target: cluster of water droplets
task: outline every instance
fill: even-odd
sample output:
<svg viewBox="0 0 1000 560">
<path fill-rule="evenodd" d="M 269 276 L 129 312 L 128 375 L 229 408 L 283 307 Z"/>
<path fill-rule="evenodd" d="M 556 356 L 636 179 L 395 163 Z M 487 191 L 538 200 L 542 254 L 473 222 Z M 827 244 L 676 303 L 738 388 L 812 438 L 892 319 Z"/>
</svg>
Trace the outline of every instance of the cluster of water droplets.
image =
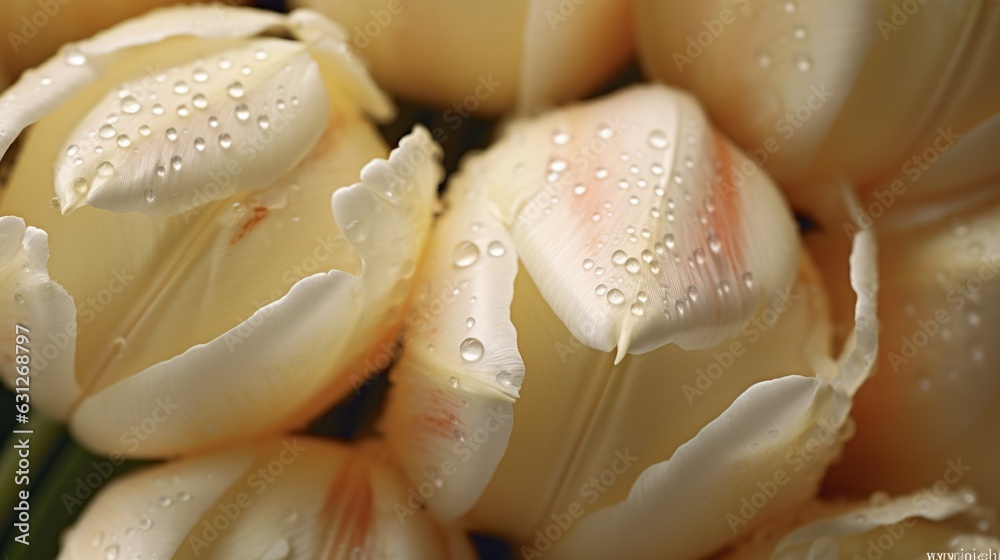
<svg viewBox="0 0 1000 560">
<path fill-rule="evenodd" d="M 256 116 L 247 104 L 248 90 L 242 81 L 254 72 L 253 62 L 268 60 L 267 50 L 259 49 L 254 52 L 253 60 L 238 67 L 225 54 L 210 60 L 197 60 L 193 66 L 178 66 L 119 86 L 108 109 L 109 113 L 85 133 L 85 137 L 69 145 L 65 152 L 65 160 L 70 168 L 79 168 L 82 173 L 70 181 L 72 188 L 78 195 L 85 195 L 96 185 L 113 177 L 118 171 L 112 159 L 121 161 L 121 157 L 109 157 L 115 149 L 139 154 L 140 150 L 155 146 L 161 156 L 150 171 L 163 182 L 184 168 L 186 157 L 198 157 L 202 154 L 224 154 L 234 146 L 234 136 L 245 132 L 240 127 L 254 125 L 262 131 L 271 128 L 270 105 L 265 104 Z M 272 109 L 280 113 L 301 103 L 296 96 L 285 97 L 285 88 L 279 85 Z M 64 55 L 65 62 L 73 67 L 87 64 L 86 56 L 77 49 L 68 49 Z M 155 184 L 141 193 L 147 204 L 156 201 L 157 189 Z M 95 175 L 88 177 L 84 165 L 87 159 L 96 159 Z M 212 93 L 224 89 L 225 96 Z M 293 69 L 286 64 L 284 71 L 289 73 Z"/>
</svg>

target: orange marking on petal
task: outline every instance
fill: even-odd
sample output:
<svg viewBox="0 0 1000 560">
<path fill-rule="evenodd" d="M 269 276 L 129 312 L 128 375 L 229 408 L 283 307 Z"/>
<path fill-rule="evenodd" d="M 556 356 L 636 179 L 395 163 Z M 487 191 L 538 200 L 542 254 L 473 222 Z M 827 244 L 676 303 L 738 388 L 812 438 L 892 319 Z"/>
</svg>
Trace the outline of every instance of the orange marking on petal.
<svg viewBox="0 0 1000 560">
<path fill-rule="evenodd" d="M 253 211 L 253 215 L 243 225 L 240 232 L 230 241 L 230 245 L 234 244 L 243 238 L 265 218 L 269 215 L 270 210 L 266 207 L 262 206 L 256 206 Z"/>
</svg>

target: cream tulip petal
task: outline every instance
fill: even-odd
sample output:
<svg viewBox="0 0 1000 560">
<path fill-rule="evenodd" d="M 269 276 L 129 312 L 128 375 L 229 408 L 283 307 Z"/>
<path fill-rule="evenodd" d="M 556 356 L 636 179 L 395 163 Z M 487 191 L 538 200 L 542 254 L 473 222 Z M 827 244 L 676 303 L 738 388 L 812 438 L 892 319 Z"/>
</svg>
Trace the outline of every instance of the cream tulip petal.
<svg viewBox="0 0 1000 560">
<path fill-rule="evenodd" d="M 147 74 L 136 78 L 107 93 L 75 127 L 58 153 L 55 188 L 63 214 L 86 204 L 117 212 L 140 212 L 156 216 L 171 216 L 245 190 L 262 189 L 298 165 L 323 134 L 328 121 L 329 102 L 319 68 L 303 44 L 276 39 L 257 39 L 164 71 L 153 79 Z M 225 188 L 208 188 L 225 180 Z M 240 173 L 234 173 L 234 161 L 239 161 Z M 256 157 L 243 157 L 252 148 Z"/>
<path fill-rule="evenodd" d="M 723 412 L 754 383 L 790 374 L 807 375 L 824 370 L 832 361 L 829 314 L 820 278 L 803 252 L 796 282 L 777 302 L 742 325 L 739 335 L 707 350 L 688 351 L 671 344 L 613 365 L 613 355 L 590 349 L 574 338 L 546 304 L 526 273 L 516 277 L 512 319 L 518 330 L 518 345 L 528 374 L 515 409 L 515 426 L 502 461 L 469 517 L 475 526 L 523 541 L 534 540 L 533 531 L 546 529 L 553 519 L 550 515 L 571 511 L 577 501 L 589 513 L 622 501 L 642 471 L 665 460 Z M 597 487 L 592 481 L 604 475 Z"/>
<path fill-rule="evenodd" d="M 756 384 L 741 395 L 730 408 L 680 448 L 669 460 L 648 468 L 637 478 L 626 501 L 590 514 L 574 526 L 547 554 L 554 558 L 607 558 L 616 554 L 631 558 L 654 558 L 667 546 L 675 559 L 699 558 L 721 547 L 765 519 L 808 499 L 816 490 L 825 466 L 839 446 L 837 432 L 847 416 L 851 399 L 818 378 L 789 376 Z M 810 454 L 795 455 L 805 450 L 809 444 Z"/>
<path fill-rule="evenodd" d="M 321 65 L 328 90 L 333 93 L 343 93 L 345 97 L 355 100 L 366 111 L 380 121 L 388 121 L 394 117 L 395 109 L 391 101 L 370 76 L 363 62 L 355 56 L 348 47 L 346 31 L 338 25 L 315 11 L 307 9 L 298 9 L 289 13 L 289 23 L 296 37 L 310 46 L 311 52 Z"/>
<path fill-rule="evenodd" d="M 256 455 L 253 447 L 245 446 L 180 462 L 167 464 L 130 474 L 109 484 L 85 508 L 78 522 L 64 534 L 59 559 L 64 560 L 131 557 L 173 558 L 175 552 L 184 547 L 186 537 L 201 523 L 203 514 L 215 505 L 239 479 L 253 463 Z"/>
<path fill-rule="evenodd" d="M 47 234 L 43 230 L 25 226 L 23 219 L 4 215 L 0 221 L 0 319 L 4 348 L 0 352 L 0 375 L 5 386 L 19 394 L 25 390 L 32 398 L 30 403 L 51 418 L 64 420 L 69 410 L 82 393 L 73 371 L 76 339 L 76 309 L 73 300 L 60 284 L 49 277 L 47 266 L 49 254 Z M 26 356 L 27 364 L 17 363 L 18 356 Z M 16 342 L 22 333 L 27 339 L 27 343 Z M 18 369 L 24 367 L 28 375 L 18 375 Z"/>
<path fill-rule="evenodd" d="M 352 448 L 319 439 L 291 437 L 269 440 L 147 469 L 121 479 L 102 491 L 67 535 L 60 558 L 107 557 L 203 558 L 324 559 L 359 558 L 387 559 L 400 557 L 436 559 L 473 558 L 471 546 L 458 529 L 438 527 L 424 511 L 400 520 L 396 508 L 407 499 L 403 483 L 393 465 L 378 457 L 378 448 Z"/>
<path fill-rule="evenodd" d="M 796 512 L 779 519 L 717 558 L 717 560 L 823 560 L 841 558 L 926 558 L 929 552 L 958 552 L 962 547 L 970 553 L 973 546 L 985 552 L 988 546 L 999 547 L 996 537 L 981 532 L 995 514 L 977 505 L 970 492 L 950 490 L 940 487 L 892 499 L 886 493 L 876 493 L 868 503 L 813 502 L 805 505 Z"/>
<path fill-rule="evenodd" d="M 315 274 L 295 283 L 286 295 L 256 311 L 250 318 L 211 341 L 107 386 L 80 404 L 70 425 L 81 442 L 101 451 L 118 450 L 123 454 L 151 457 L 188 452 L 223 441 L 238 440 L 300 424 L 347 391 L 364 355 L 392 331 L 400 313 L 399 307 L 409 292 L 407 279 L 420 255 L 430 224 L 436 190 L 442 171 L 438 162 L 440 151 L 425 129 L 418 128 L 385 160 L 374 160 L 361 171 L 362 182 L 336 191 L 333 197 L 333 215 L 362 260 L 362 269 L 358 277 L 339 270 Z M 128 430 L 150 418 L 158 420 L 155 432 L 139 443 L 125 437 Z M 109 406 L 123 411 L 113 417 L 105 413 Z"/>
<path fill-rule="evenodd" d="M 738 149 L 713 129 L 693 97 L 658 85 L 629 88 L 602 99 L 513 124 L 502 140 L 482 157 L 482 179 L 514 237 L 521 260 L 549 304 L 576 337 L 589 347 L 606 352 L 618 347 L 617 362 L 627 353 L 645 353 L 670 342 L 687 349 L 709 348 L 731 337 L 749 317 L 775 299 L 777 292 L 789 286 L 795 274 L 798 238 L 791 213 L 774 184 Z"/>
<path fill-rule="evenodd" d="M 827 140 L 821 158 L 824 169 L 847 173 L 857 185 L 867 185 L 898 169 L 909 160 L 940 143 L 939 136 L 948 142 L 950 134 L 965 135 L 1000 111 L 1000 79 L 990 69 L 1000 64 L 1000 8 L 993 2 L 970 0 L 942 3 L 924 2 L 916 10 L 889 0 L 869 3 L 882 9 L 866 28 L 878 31 L 879 36 L 854 84 L 854 88 Z M 924 190 L 924 185 L 913 184 L 914 190 Z M 922 64 L 906 64 L 911 60 L 920 60 Z M 870 126 L 876 119 L 880 126 Z"/>
<path fill-rule="evenodd" d="M 761 152 L 769 170 L 784 180 L 803 171 L 814 159 L 849 93 L 878 35 L 879 2 L 863 0 L 830 3 L 819 0 L 795 0 L 760 3 L 745 0 L 702 2 L 639 0 L 637 8 L 639 51 L 646 74 L 693 91 L 706 107 L 713 120 L 741 145 Z"/>
<path fill-rule="evenodd" d="M 81 88 L 99 79 L 103 73 L 133 47 L 153 44 L 172 37 L 189 36 L 208 38 L 233 38 L 248 37 L 270 31 L 294 31 L 300 28 L 311 42 L 321 42 L 310 14 L 287 16 L 268 11 L 227 7 L 222 5 L 166 7 L 117 25 L 87 40 L 64 46 L 58 55 L 23 75 L 0 99 L 0 159 L 24 128 L 52 112 L 79 92 Z M 384 96 L 372 94 L 378 90 L 347 57 L 331 57 L 337 65 L 330 67 L 348 81 L 359 78 L 364 85 L 348 85 L 345 90 L 364 92 L 358 103 L 374 109 L 378 115 L 386 114 Z M 322 50 L 332 50 L 328 45 Z"/>
<path fill-rule="evenodd" d="M 967 195 L 959 208 L 930 220 L 899 218 L 900 228 L 878 233 L 881 282 L 884 287 L 879 296 L 883 324 L 877 372 L 857 393 L 854 414 L 859 426 L 857 437 L 846 447 L 844 460 L 830 471 L 830 486 L 842 491 L 867 493 L 877 489 L 897 493 L 910 492 L 939 478 L 951 460 L 971 467 L 962 482 L 976 488 L 985 506 L 1000 508 L 1000 482 L 994 474 L 1000 469 L 1000 455 L 995 445 L 982 445 L 1000 439 L 1000 380 L 996 366 L 1000 353 L 994 341 L 996 329 L 1000 326 L 1000 297 L 1000 200 L 995 187 Z M 922 210 L 918 207 L 904 213 L 920 214 Z"/>
<path fill-rule="evenodd" d="M 478 499 L 504 453 L 513 424 L 512 404 L 517 397 L 525 372 L 517 347 L 517 334 L 510 320 L 510 308 L 518 262 L 513 242 L 503 225 L 491 214 L 485 194 L 475 187 L 476 172 L 467 168 L 451 182 L 447 201 L 449 209 L 437 224 L 419 275 L 416 301 L 406 323 L 404 354 L 391 373 L 393 387 L 383 424 L 389 447 L 429 509 L 442 519 L 453 519 L 466 512 Z"/>
<path fill-rule="evenodd" d="M 790 533 L 779 542 L 774 551 L 774 560 L 790 560 L 794 558 L 802 558 L 803 545 L 810 545 L 806 548 L 818 548 L 817 542 L 829 544 L 831 540 L 857 537 L 879 528 L 898 524 L 909 519 L 918 518 L 939 522 L 970 510 L 973 506 L 975 500 L 967 500 L 965 495 L 954 493 L 940 495 L 930 489 L 915 495 L 897 498 L 884 505 L 873 505 L 856 508 L 849 512 L 813 522 Z M 894 555 L 901 557 L 909 556 L 900 550 L 894 550 Z"/>
<path fill-rule="evenodd" d="M 633 51 L 633 0 L 570 3 L 559 0 L 528 1 L 523 40 L 523 57 L 516 106 L 521 112 L 529 112 L 574 100 L 596 89 L 627 61 Z"/>
</svg>

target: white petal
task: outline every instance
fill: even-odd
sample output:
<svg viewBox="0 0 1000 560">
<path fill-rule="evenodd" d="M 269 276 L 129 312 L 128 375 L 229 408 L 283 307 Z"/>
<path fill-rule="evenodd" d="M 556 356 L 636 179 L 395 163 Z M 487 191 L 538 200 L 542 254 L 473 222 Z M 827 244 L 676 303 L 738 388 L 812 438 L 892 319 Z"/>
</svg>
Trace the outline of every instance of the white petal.
<svg viewBox="0 0 1000 560">
<path fill-rule="evenodd" d="M 796 0 L 762 3 L 723 0 L 693 3 L 682 1 L 639 0 L 637 7 L 639 50 L 647 74 L 694 91 L 716 123 L 741 145 L 764 155 L 756 157 L 782 180 L 801 173 L 814 159 L 842 107 L 878 35 L 879 2 L 863 0 L 830 3 L 819 0 Z"/>
<path fill-rule="evenodd" d="M 519 275 L 515 284 L 515 298 L 511 312 L 527 373 L 521 397 L 514 407 L 514 430 L 501 463 L 470 516 L 477 526 L 530 544 L 536 530 L 544 530 L 552 520 L 550 513 L 569 511 L 574 502 L 582 502 L 588 514 L 622 501 L 642 471 L 669 458 L 676 450 L 722 413 L 752 384 L 790 374 L 812 375 L 831 363 L 829 315 L 820 280 L 804 254 L 797 278 L 783 302 L 763 310 L 743 326 L 739 335 L 707 350 L 688 351 L 671 344 L 613 365 L 613 355 L 592 350 L 573 337 L 548 307 L 526 274 Z M 615 464 L 614 484 L 593 487 L 589 482 Z M 618 459 L 618 453 L 632 457 L 626 469 Z"/>
<path fill-rule="evenodd" d="M 996 232 L 1000 224 L 1000 199 L 992 188 L 987 199 L 974 192 L 965 198 L 963 207 L 929 220 L 911 220 L 909 226 L 878 233 L 882 290 L 878 299 L 883 315 L 877 374 L 857 392 L 855 415 L 859 427 L 857 436 L 846 448 L 844 461 L 831 471 L 832 486 L 853 493 L 884 489 L 891 492 L 906 492 L 938 480 L 950 461 L 960 460 L 973 467 L 962 480 L 977 490 L 986 506 L 1000 508 L 1000 485 L 995 474 L 1000 467 L 1000 458 L 994 446 L 982 444 L 1000 439 L 1000 378 L 996 374 L 1000 350 L 993 341 L 1000 322 L 1000 246 Z"/>
<path fill-rule="evenodd" d="M 55 187 L 62 211 L 67 214 L 84 204 L 118 212 L 141 212 L 156 216 L 174 215 L 242 191 L 264 188 L 296 166 L 309 152 L 325 129 L 330 105 L 318 67 L 303 44 L 276 39 L 259 39 L 217 52 L 157 74 L 140 76 L 107 93 L 71 131 L 58 153 Z"/>
<path fill-rule="evenodd" d="M 567 3 L 560 0 L 527 1 L 527 14 L 524 26 L 522 66 L 518 86 L 517 107 L 523 112 L 560 104 L 582 97 L 604 84 L 631 56 L 634 44 L 631 2 L 579 2 Z"/>
<path fill-rule="evenodd" d="M 186 537 L 200 525 L 202 514 L 209 513 L 219 500 L 229 497 L 227 492 L 253 464 L 256 456 L 253 447 L 243 447 L 129 474 L 109 484 L 88 504 L 79 521 L 65 534 L 59 559 L 68 560 L 99 558 L 115 558 L 132 553 L 171 559 L 176 551 L 189 546 Z"/>
<path fill-rule="evenodd" d="M 671 342 L 688 349 L 707 348 L 731 337 L 746 320 L 790 285 L 796 266 L 798 240 L 792 214 L 767 176 L 711 126 L 693 97 L 658 85 L 628 89 L 599 100 L 513 124 L 502 141 L 483 157 L 483 178 L 510 229 L 523 264 L 555 312 L 583 344 L 605 352 L 617 346 L 619 362 L 627 352 L 644 353 Z"/>
<path fill-rule="evenodd" d="M 274 439 L 143 470 L 113 483 L 94 500 L 67 535 L 60 558 L 106 557 L 223 558 L 277 558 L 316 559 L 358 557 L 381 559 L 405 557 L 434 559 L 473 558 L 471 547 L 458 530 L 436 526 L 425 512 L 417 511 L 400 517 L 399 508 L 407 499 L 406 489 L 394 468 L 378 456 L 378 448 L 356 449 L 313 438 Z"/>
<path fill-rule="evenodd" d="M 47 115 L 79 93 L 83 87 L 97 80 L 117 61 L 129 54 L 132 47 L 155 44 L 171 37 L 190 36 L 206 38 L 233 38 L 248 37 L 268 31 L 285 29 L 295 35 L 299 30 L 312 42 L 320 42 L 318 24 L 312 21 L 312 15 L 283 15 L 268 11 L 230 7 L 221 5 L 175 7 L 157 10 L 115 26 L 87 40 L 65 45 L 57 55 L 35 69 L 24 73 L 19 81 L 0 98 L 0 158 L 23 129 Z M 345 57 L 330 57 L 331 69 L 348 82 L 359 79 L 362 84 L 346 84 L 344 91 L 358 92 L 361 97 L 356 102 L 372 109 L 379 115 L 386 115 L 389 110 L 384 98 L 366 75 Z M 320 50 L 329 51 L 332 47 L 325 45 Z M 339 81 L 330 76 L 330 84 Z"/>
<path fill-rule="evenodd" d="M 925 489 L 910 495 L 891 499 L 884 493 L 873 494 L 870 503 L 813 502 L 805 505 L 796 512 L 778 519 L 723 555 L 717 560 L 784 560 L 868 557 L 903 558 L 926 557 L 927 553 L 965 550 L 970 552 L 974 546 L 981 551 L 1000 545 L 996 538 L 981 533 L 981 522 L 986 521 L 992 513 L 976 506 L 969 493 L 939 489 Z"/>
<path fill-rule="evenodd" d="M 49 254 L 48 237 L 43 230 L 26 226 L 22 219 L 4 215 L 0 220 L 0 315 L 0 326 L 5 347 L 0 353 L 0 372 L 4 384 L 13 391 L 27 391 L 31 398 L 31 404 L 52 418 L 65 419 L 70 409 L 82 392 L 73 373 L 76 339 L 76 308 L 72 299 L 60 284 L 49 277 L 47 265 Z M 21 367 L 28 371 L 27 375 L 18 375 Z M 26 337 L 24 342 L 18 341 L 20 333 Z M 24 356 L 19 363 L 18 356 Z"/>
<path fill-rule="evenodd" d="M 424 128 L 415 130 L 386 160 L 374 160 L 361 171 L 362 182 L 335 192 L 332 214 L 361 258 L 361 272 L 357 277 L 340 270 L 314 274 L 296 283 L 286 295 L 256 311 L 251 317 L 207 343 L 196 345 L 173 358 L 157 363 L 130 377 L 111 377 L 102 381 L 101 391 L 82 402 L 72 420 L 72 429 L 81 441 L 95 449 L 149 457 L 173 454 L 300 425 L 349 390 L 363 370 L 365 357 L 393 332 L 400 315 L 399 308 L 409 291 L 408 277 L 420 255 L 430 224 L 433 202 L 442 171 L 437 161 L 441 152 Z M 162 408 L 178 407 L 140 444 L 122 440 L 123 433 L 148 418 L 163 418 Z M 285 278 L 308 266 L 303 265 L 278 274 Z M 116 407 L 122 414 L 106 415 L 107 407 Z"/>
<path fill-rule="evenodd" d="M 392 374 L 393 387 L 384 424 L 390 449 L 404 467 L 414 487 L 432 492 L 424 497 L 429 509 L 443 519 L 453 519 L 468 510 L 481 494 L 505 450 L 513 422 L 512 402 L 516 399 L 525 370 L 517 349 L 516 331 L 510 321 L 510 308 L 518 260 L 513 242 L 503 225 L 491 215 L 487 198 L 475 187 L 475 172 L 467 169 L 451 181 L 447 213 L 438 222 L 417 281 L 417 298 L 405 324 L 406 347 Z"/>
</svg>

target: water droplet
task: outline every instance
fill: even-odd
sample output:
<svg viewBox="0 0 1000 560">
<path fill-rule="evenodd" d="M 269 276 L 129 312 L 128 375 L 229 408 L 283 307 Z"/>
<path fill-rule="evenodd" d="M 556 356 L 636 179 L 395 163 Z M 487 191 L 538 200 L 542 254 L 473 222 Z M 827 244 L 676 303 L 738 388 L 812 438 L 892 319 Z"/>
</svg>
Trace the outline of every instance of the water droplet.
<svg viewBox="0 0 1000 560">
<path fill-rule="evenodd" d="M 499 385 L 506 388 L 520 389 L 523 382 L 523 375 L 516 374 L 509 371 L 504 370 L 497 373 L 496 378 Z"/>
<path fill-rule="evenodd" d="M 232 67 L 232 63 L 228 59 L 222 58 L 218 63 L 219 68 L 225 70 L 229 69 Z"/>
<path fill-rule="evenodd" d="M 185 491 L 182 491 L 177 494 L 177 500 L 180 502 L 186 502 L 190 501 L 191 497 L 191 494 Z"/>
<path fill-rule="evenodd" d="M 98 177 L 105 178 L 110 177 L 115 171 L 115 167 L 109 161 L 104 161 L 97 167 L 97 171 Z"/>
<path fill-rule="evenodd" d="M 257 50 L 259 51 L 256 51 L 254 56 L 256 60 L 261 61 L 265 60 L 268 56 L 266 52 L 262 50 Z"/>
<path fill-rule="evenodd" d="M 801 72 L 805 72 L 809 71 L 812 67 L 812 62 L 811 58 L 807 55 L 799 53 L 795 55 L 793 59 L 796 68 Z"/>
<path fill-rule="evenodd" d="M 612 257 L 612 263 L 619 265 L 625 264 L 627 259 L 627 255 L 624 251 L 619 249 L 613 252 Z"/>
<path fill-rule="evenodd" d="M 766 68 L 771 66 L 773 60 L 771 55 L 769 51 L 761 49 L 757 52 L 756 57 L 756 61 L 758 66 L 762 68 Z"/>
<path fill-rule="evenodd" d="M 744 284 L 747 289 L 752 289 L 754 283 L 752 274 L 749 272 L 745 272 L 742 277 Z"/>
<path fill-rule="evenodd" d="M 75 145 L 69 145 L 65 154 L 69 157 L 75 156 L 79 151 L 79 146 Z"/>
<path fill-rule="evenodd" d="M 710 233 L 707 238 L 710 250 L 713 252 L 711 253 L 719 254 L 721 250 L 722 246 L 721 240 L 719 238 L 715 233 Z"/>
<path fill-rule="evenodd" d="M 476 338 L 466 338 L 460 345 L 460 354 L 463 359 L 468 362 L 475 362 L 482 358 L 484 351 L 484 347 L 481 341 Z"/>
<path fill-rule="evenodd" d="M 131 146 L 131 140 L 127 135 L 123 134 L 118 136 L 116 142 L 119 147 L 124 148 Z"/>
<path fill-rule="evenodd" d="M 108 124 L 104 124 L 106 125 L 101 126 L 98 132 L 101 138 L 108 139 L 112 138 L 116 135 L 116 131 L 114 127 Z"/>
<path fill-rule="evenodd" d="M 206 82 L 208 79 L 208 73 L 202 68 L 198 68 L 193 71 L 192 77 L 195 82 L 202 83 Z"/>
<path fill-rule="evenodd" d="M 154 104 L 151 110 L 153 114 L 158 116 L 162 115 L 166 112 L 165 111 L 162 105 L 158 104 Z"/>
<path fill-rule="evenodd" d="M 791 14 L 795 12 L 797 8 L 796 2 L 792 0 L 788 0 L 784 3 L 783 8 L 786 13 Z"/>
<path fill-rule="evenodd" d="M 453 376 L 449 378 L 449 382 L 452 388 L 458 388 L 459 386 L 459 381 L 457 377 Z"/>
<path fill-rule="evenodd" d="M 665 149 L 668 145 L 668 141 L 663 131 L 657 129 L 650 132 L 648 138 L 648 142 L 651 147 L 658 149 Z"/>
<path fill-rule="evenodd" d="M 86 63 L 87 59 L 85 55 L 75 48 L 70 49 L 66 50 L 65 57 L 66 62 L 71 66 L 80 66 Z"/>
<path fill-rule="evenodd" d="M 175 83 L 173 87 L 173 91 L 175 94 L 182 95 L 187 94 L 190 90 L 188 85 L 185 81 L 181 80 Z"/>
<path fill-rule="evenodd" d="M 141 125 L 138 130 L 139 130 L 140 135 L 144 137 L 147 137 L 151 135 L 151 128 L 147 125 Z"/>
<path fill-rule="evenodd" d="M 238 120 L 243 121 L 248 120 L 250 116 L 250 112 L 248 106 L 242 103 L 237 105 L 235 109 L 235 114 Z"/>
<path fill-rule="evenodd" d="M 180 155 L 176 155 L 171 158 L 171 166 L 175 171 L 179 171 L 182 167 L 182 159 Z"/>
<path fill-rule="evenodd" d="M 640 263 L 638 259 L 634 258 L 630 258 L 625 262 L 625 267 L 628 272 L 634 274 L 640 271 Z"/>
<path fill-rule="evenodd" d="M 503 256 L 506 252 L 506 247 L 499 241 L 494 241 L 489 244 L 488 248 L 488 252 L 490 256 L 497 257 Z"/>
<path fill-rule="evenodd" d="M 86 193 L 89 188 L 89 182 L 84 178 L 80 177 L 73 180 L 72 185 L 73 189 L 78 193 L 82 194 Z"/>
<path fill-rule="evenodd" d="M 175 141 L 177 139 L 178 135 L 177 130 L 171 127 L 166 130 L 165 133 L 166 138 L 171 141 Z"/>
<path fill-rule="evenodd" d="M 800 25 L 793 28 L 793 35 L 796 39 L 801 40 L 805 39 L 807 36 L 807 30 L 805 26 Z"/>
<path fill-rule="evenodd" d="M 470 329 L 474 327 L 476 322 L 474 318 L 469 316 L 466 320 L 466 327 Z"/>
<path fill-rule="evenodd" d="M 147 203 L 153 203 L 155 200 L 155 194 L 153 190 L 151 189 L 146 189 L 144 193 L 144 197 Z"/>
<path fill-rule="evenodd" d="M 135 97 L 129 95 L 120 100 L 120 105 L 121 111 L 128 114 L 135 114 L 141 110 L 141 105 Z"/>
<path fill-rule="evenodd" d="M 218 141 L 220 147 L 224 149 L 228 149 L 232 144 L 232 137 L 228 134 L 224 133 L 219 136 Z"/>
<path fill-rule="evenodd" d="M 179 117 L 184 117 L 189 116 L 190 112 L 187 106 L 183 104 L 178 105 L 176 111 Z"/>
<path fill-rule="evenodd" d="M 585 258 L 583 262 L 583 269 L 586 270 L 590 270 L 594 265 L 594 261 L 589 258 Z"/>
<path fill-rule="evenodd" d="M 156 171 L 157 176 L 160 177 L 164 177 L 166 174 L 166 169 L 165 167 L 161 165 L 162 166 L 157 166 Z"/>
<path fill-rule="evenodd" d="M 117 560 L 119 553 L 119 547 L 116 543 L 108 546 L 105 550 L 105 560 Z"/>
<path fill-rule="evenodd" d="M 208 105 L 208 100 L 204 95 L 199 93 L 195 95 L 192 99 L 192 105 L 198 109 L 205 109 Z"/>
<path fill-rule="evenodd" d="M 570 135 L 566 131 L 557 129 L 554 133 L 552 139 L 553 144 L 560 146 L 564 145 L 568 143 L 570 139 Z"/>
<path fill-rule="evenodd" d="M 608 287 L 604 284 L 600 284 L 596 286 L 595 290 L 595 294 L 598 296 L 602 296 L 606 294 L 607 293 Z"/>
<path fill-rule="evenodd" d="M 204 138 L 199 137 L 194 140 L 194 146 L 197 151 L 200 152 L 204 151 L 206 147 L 206 142 Z"/>
<path fill-rule="evenodd" d="M 145 530 L 149 530 L 153 525 L 152 519 L 148 516 L 142 516 L 139 521 L 138 525 L 140 529 Z"/>
<path fill-rule="evenodd" d="M 595 177 L 602 180 L 608 177 L 609 173 L 606 169 L 602 168 L 598 168 L 595 172 Z"/>
<path fill-rule="evenodd" d="M 610 304 L 614 305 L 618 305 L 624 302 L 625 298 L 624 293 L 617 289 L 611 289 L 607 294 L 607 300 Z"/>
<path fill-rule="evenodd" d="M 245 90 L 243 85 L 238 81 L 229 84 L 227 88 L 227 92 L 230 97 L 234 99 L 239 99 L 245 96 Z"/>
<path fill-rule="evenodd" d="M 645 313 L 641 305 L 637 303 L 635 303 L 631 305 L 630 310 L 631 313 L 636 316 L 641 316 Z"/>
<path fill-rule="evenodd" d="M 478 260 L 479 254 L 479 250 L 477 245 L 469 241 L 464 241 L 457 244 L 453 252 L 453 264 L 459 268 L 464 268 L 472 265 Z"/>
<path fill-rule="evenodd" d="M 258 126 L 262 129 L 269 129 L 269 119 L 266 115 L 262 115 L 258 117 L 257 122 Z"/>
<path fill-rule="evenodd" d="M 168 496 L 162 496 L 157 500 L 157 505 L 162 508 L 166 508 L 172 506 L 173 500 Z"/>
<path fill-rule="evenodd" d="M 291 553 L 291 546 L 288 540 L 283 537 L 272 544 L 267 550 L 261 558 L 261 560 L 286 560 Z"/>
</svg>

